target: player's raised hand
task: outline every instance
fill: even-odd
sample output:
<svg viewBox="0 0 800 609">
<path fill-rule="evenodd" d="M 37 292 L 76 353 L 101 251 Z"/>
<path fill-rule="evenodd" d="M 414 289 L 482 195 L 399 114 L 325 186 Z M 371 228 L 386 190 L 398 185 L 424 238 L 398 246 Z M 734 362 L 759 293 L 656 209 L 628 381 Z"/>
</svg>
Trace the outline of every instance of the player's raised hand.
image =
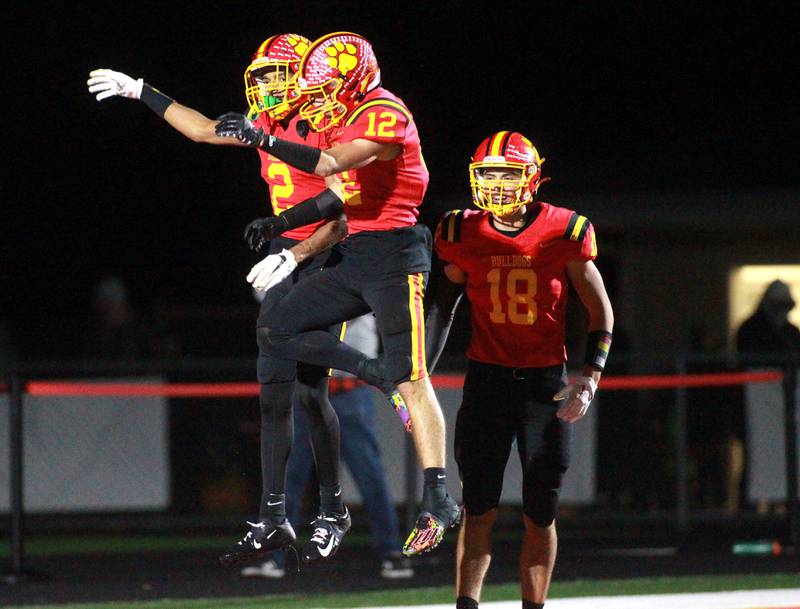
<svg viewBox="0 0 800 609">
<path fill-rule="evenodd" d="M 572 423 L 577 421 L 585 415 L 594 396 L 597 388 L 597 384 L 591 377 L 581 376 L 576 379 L 573 383 L 568 385 L 563 389 L 553 396 L 553 400 L 565 400 L 556 413 L 557 417 L 567 422 Z"/>
<path fill-rule="evenodd" d="M 247 277 L 247 281 L 252 285 L 254 289 L 261 291 L 266 291 L 290 276 L 297 266 L 296 258 L 291 251 L 284 249 L 280 252 L 268 256 L 252 267 L 250 272 Z"/>
<path fill-rule="evenodd" d="M 135 79 L 121 72 L 114 71 L 109 69 L 97 69 L 91 71 L 87 83 L 89 92 L 96 95 L 97 102 L 110 97 L 117 96 L 140 100 L 143 84 L 143 78 Z"/>
<path fill-rule="evenodd" d="M 232 137 L 249 146 L 253 147 L 257 147 L 261 146 L 267 136 L 262 128 L 257 128 L 252 121 L 242 114 L 230 112 L 217 117 L 218 123 L 215 128 L 216 135 L 222 137 Z"/>
<path fill-rule="evenodd" d="M 252 251 L 259 251 L 265 243 L 279 235 L 287 229 L 287 222 L 280 216 L 269 216 L 271 217 L 258 218 L 247 225 L 244 232 L 244 238 Z"/>
</svg>

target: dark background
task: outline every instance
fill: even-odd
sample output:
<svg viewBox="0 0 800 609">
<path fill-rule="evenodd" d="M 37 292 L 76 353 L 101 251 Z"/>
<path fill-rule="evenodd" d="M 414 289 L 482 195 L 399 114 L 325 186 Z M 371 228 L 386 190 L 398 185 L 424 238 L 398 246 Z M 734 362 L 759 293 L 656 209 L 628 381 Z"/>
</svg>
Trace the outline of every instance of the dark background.
<svg viewBox="0 0 800 609">
<path fill-rule="evenodd" d="M 477 143 L 494 131 L 511 128 L 529 135 L 547 161 L 544 174 L 553 178 L 541 191 L 542 198 L 567 207 L 575 194 L 793 188 L 800 186 L 797 98 L 791 93 L 796 76 L 797 20 L 790 3 L 595 3 L 486 3 L 467 10 L 462 2 L 307 2 L 134 3 L 42 2 L 7 10 L 3 17 L 5 88 L 3 210 L 0 216 L 0 311 L 24 359 L 77 354 L 94 284 L 105 275 L 120 275 L 128 284 L 134 304 L 147 315 L 156 306 L 198 305 L 206 307 L 254 304 L 244 277 L 258 256 L 245 249 L 241 230 L 252 217 L 264 215 L 267 196 L 253 151 L 203 146 L 187 141 L 138 102 L 116 98 L 98 104 L 84 85 L 91 68 L 108 67 L 145 79 L 179 101 L 211 116 L 245 108 L 242 73 L 260 42 L 274 33 L 299 32 L 313 39 L 334 30 L 352 30 L 371 39 L 382 69 L 383 85 L 404 99 L 416 118 L 431 176 L 422 218 L 430 224 L 446 208 L 469 205 L 466 165 Z M 226 341 L 231 352 L 254 353 L 254 342 Z"/>
</svg>

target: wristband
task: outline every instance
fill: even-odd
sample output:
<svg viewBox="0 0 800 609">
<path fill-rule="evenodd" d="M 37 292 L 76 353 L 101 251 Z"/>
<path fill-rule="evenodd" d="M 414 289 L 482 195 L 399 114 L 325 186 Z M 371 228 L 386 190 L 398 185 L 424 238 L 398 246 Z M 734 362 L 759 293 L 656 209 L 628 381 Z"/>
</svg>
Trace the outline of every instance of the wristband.
<svg viewBox="0 0 800 609">
<path fill-rule="evenodd" d="M 610 348 L 612 340 L 612 334 L 604 330 L 588 332 L 584 363 L 597 369 L 603 371 Z"/>
<path fill-rule="evenodd" d="M 157 90 L 145 82 L 143 85 L 140 99 L 143 103 L 160 117 L 163 119 L 166 110 L 175 100 Z"/>
<path fill-rule="evenodd" d="M 307 173 L 313 174 L 316 168 L 321 155 L 321 150 L 315 147 L 309 146 L 302 144 L 291 142 L 269 135 L 264 140 L 259 147 L 270 154 L 296 168 Z"/>
</svg>

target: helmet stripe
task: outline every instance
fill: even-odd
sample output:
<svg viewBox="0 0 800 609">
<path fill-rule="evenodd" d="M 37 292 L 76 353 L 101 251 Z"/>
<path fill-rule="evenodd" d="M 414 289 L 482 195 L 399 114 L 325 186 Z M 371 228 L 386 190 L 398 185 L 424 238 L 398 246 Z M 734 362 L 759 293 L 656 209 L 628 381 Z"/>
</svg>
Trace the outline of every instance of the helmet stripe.
<svg viewBox="0 0 800 609">
<path fill-rule="evenodd" d="M 490 151 L 488 156 L 502 156 L 502 152 L 505 152 L 503 147 L 501 151 L 501 145 L 503 141 L 508 133 L 507 131 L 501 131 L 496 134 L 492 140 L 490 147 Z"/>
<path fill-rule="evenodd" d="M 262 55 L 264 54 L 266 49 L 273 40 L 274 36 L 269 38 L 262 43 L 258 49 L 257 54 L 258 55 Z"/>
<path fill-rule="evenodd" d="M 507 147 L 510 141 L 512 133 L 510 132 L 506 132 L 506 134 L 504 138 L 501 146 L 500 155 L 504 157 L 505 157 L 506 153 Z"/>
</svg>

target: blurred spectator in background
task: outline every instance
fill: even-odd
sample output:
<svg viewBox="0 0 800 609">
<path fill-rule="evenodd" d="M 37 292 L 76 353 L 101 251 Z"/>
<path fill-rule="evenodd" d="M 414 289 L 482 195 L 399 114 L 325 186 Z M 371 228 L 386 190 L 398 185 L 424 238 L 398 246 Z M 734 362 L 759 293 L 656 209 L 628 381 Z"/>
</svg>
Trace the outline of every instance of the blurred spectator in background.
<svg viewBox="0 0 800 609">
<path fill-rule="evenodd" d="M 703 509 L 722 508 L 729 514 L 737 513 L 743 496 L 744 450 L 745 424 L 743 390 L 741 385 L 715 387 L 696 387 L 687 390 L 688 401 L 687 422 L 690 457 L 692 461 L 691 482 L 692 499 Z M 724 354 L 723 338 L 714 334 L 705 322 L 696 321 L 690 326 L 689 343 L 691 351 L 686 373 L 717 373 L 729 370 L 729 364 Z"/>
<path fill-rule="evenodd" d="M 800 330 L 789 319 L 789 314 L 796 304 L 786 283 L 775 279 L 766 288 L 754 313 L 741 324 L 736 335 L 736 348 L 740 365 L 748 367 L 784 366 L 793 361 L 797 363 L 800 356 Z M 769 510 L 768 501 L 760 500 L 758 506 L 759 512 L 763 513 Z M 744 470 L 745 450 L 742 446 L 741 455 L 742 471 Z"/>
<path fill-rule="evenodd" d="M 782 281 L 776 280 L 768 285 L 755 312 L 739 326 L 736 338 L 736 348 L 743 365 L 784 364 L 788 357 L 800 355 L 800 330 L 790 322 L 788 315 L 796 304 L 792 296 L 788 285 Z"/>
<path fill-rule="evenodd" d="M 129 300 L 127 286 L 121 278 L 112 276 L 103 279 L 95 285 L 92 296 L 90 325 L 85 348 L 86 355 L 103 359 L 132 359 L 146 354 L 148 341 L 146 329 L 142 325 Z"/>
<path fill-rule="evenodd" d="M 341 454 L 358 488 L 368 518 L 373 548 L 380 561 L 382 577 L 392 579 L 409 578 L 414 575 L 409 559 L 401 555 L 402 543 L 399 534 L 399 523 L 394 503 L 390 494 L 381 456 L 374 417 L 375 390 L 345 372 L 333 370 L 335 381 L 330 385 L 331 403 L 339 419 L 341 431 Z M 288 520 L 296 526 L 304 513 L 302 503 L 305 489 L 313 473 L 314 459 L 310 442 L 307 418 L 302 408 L 294 408 L 294 448 L 289 458 L 286 491 L 286 507 Z M 347 322 L 344 342 L 364 352 L 370 357 L 376 357 L 379 349 L 379 340 L 374 317 L 371 313 Z M 277 578 L 285 576 L 285 551 L 276 551 L 266 562 L 241 569 L 242 576 Z"/>
<path fill-rule="evenodd" d="M 179 355 L 180 349 L 177 340 L 165 334 L 157 333 L 142 318 L 130 301 L 126 283 L 120 277 L 110 276 L 99 281 L 92 290 L 91 315 L 84 351 L 84 356 L 102 359 L 133 359 L 139 357 L 173 357 Z"/>
</svg>

